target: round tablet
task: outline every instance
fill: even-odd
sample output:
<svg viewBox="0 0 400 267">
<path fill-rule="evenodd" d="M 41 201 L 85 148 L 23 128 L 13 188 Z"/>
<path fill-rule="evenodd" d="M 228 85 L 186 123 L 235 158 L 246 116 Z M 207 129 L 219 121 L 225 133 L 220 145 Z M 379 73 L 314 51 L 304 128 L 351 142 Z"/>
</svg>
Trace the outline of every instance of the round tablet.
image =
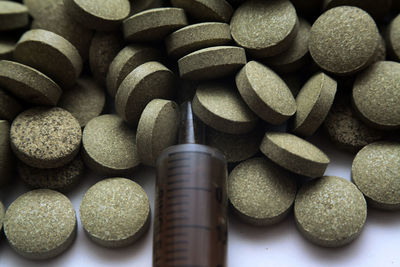
<svg viewBox="0 0 400 267">
<path fill-rule="evenodd" d="M 313 59 L 322 69 L 338 75 L 350 75 L 366 67 L 371 63 L 371 59 L 374 55 L 380 36 L 376 25 L 372 17 L 366 12 L 356 7 L 346 6 L 341 6 L 329 10 L 322 14 L 313 24 L 309 41 L 309 50 Z"/>
<path fill-rule="evenodd" d="M 188 22 L 184 10 L 180 8 L 155 8 L 153 9 L 145 10 L 130 17 L 123 22 L 123 30 L 125 39 L 131 42 L 138 41 L 142 42 L 149 41 L 161 41 L 169 34 L 178 29 L 188 25 Z"/>
<path fill-rule="evenodd" d="M 108 71 L 106 79 L 107 89 L 108 93 L 114 98 L 118 89 L 118 88 L 122 82 L 130 72 L 140 65 L 150 61 L 155 61 L 159 59 L 161 55 L 157 49 L 150 47 L 136 44 L 132 44 L 122 49 L 113 60 L 110 65 Z"/>
<path fill-rule="evenodd" d="M 101 88 L 89 77 L 79 78 L 75 86 L 65 91 L 59 101 L 58 106 L 70 112 L 78 121 L 81 127 L 83 127 L 92 119 L 100 115 L 104 109 L 105 103 L 105 90 Z"/>
<path fill-rule="evenodd" d="M 235 213 L 246 222 L 257 225 L 269 225 L 281 221 L 289 212 L 295 199 L 297 188 L 295 180 L 290 173 L 276 165 L 267 159 L 263 158 L 254 158 L 245 161 L 236 166 L 230 174 L 228 178 L 228 183 L 227 187 L 228 197 Z"/>
<path fill-rule="evenodd" d="M 146 193 L 139 184 L 124 178 L 110 178 L 97 183 L 86 192 L 82 200 L 80 207 L 80 220 L 85 231 L 92 240 L 98 244 L 107 247 L 121 247 L 129 245 L 138 239 L 149 227 L 151 214 L 150 213 L 150 204 Z"/>
<path fill-rule="evenodd" d="M 40 16 L 42 15 L 40 11 L 54 4 L 59 4 L 63 3 L 63 0 L 23 0 L 23 4 L 27 7 L 30 15 L 35 19 Z"/>
<path fill-rule="evenodd" d="M 117 113 L 127 122 L 132 125 L 137 125 L 139 121 L 141 113 L 150 101 L 156 98 L 169 99 L 174 95 L 175 88 L 175 78 L 173 72 L 160 63 L 153 61 L 141 65 L 135 69 L 124 79 L 119 88 L 115 98 L 115 105 Z"/>
<path fill-rule="evenodd" d="M 4 232 L 8 241 L 13 249 L 19 254 L 28 259 L 46 259 L 54 257 L 62 253 L 72 244 L 75 239 L 77 225 L 75 211 L 71 201 L 64 195 L 56 191 L 45 189 L 38 189 L 26 193 L 18 197 L 7 209 L 4 222 Z"/>
<path fill-rule="evenodd" d="M 43 188 L 56 190 L 61 191 L 67 191 L 73 188 L 80 180 L 84 172 L 85 167 L 84 166 L 83 161 L 80 156 L 78 156 L 69 163 L 61 167 L 50 169 L 43 169 L 35 168 L 25 164 L 22 162 L 18 162 L 17 167 L 18 173 L 23 182 L 33 188 Z"/>
<path fill-rule="evenodd" d="M 270 66 L 280 72 L 293 72 L 301 68 L 306 62 L 308 54 L 308 45 L 310 33 L 311 26 L 305 19 L 299 18 L 299 24 L 298 33 L 288 49 L 282 53 L 278 55 L 265 59 L 265 62 Z"/>
<path fill-rule="evenodd" d="M 2 230 L 4 218 L 5 216 L 5 210 L 4 206 L 0 200 L 0 231 Z"/>
<path fill-rule="evenodd" d="M 361 117 L 362 119 L 375 128 L 390 129 L 400 128 L 400 64 L 396 62 L 385 61 L 381 61 L 374 64 L 357 76 L 352 93 L 354 107 Z"/>
<path fill-rule="evenodd" d="M 376 142 L 366 146 L 358 152 L 353 162 L 352 169 L 352 178 L 354 182 L 365 196 L 371 206 L 381 209 L 388 210 L 400 210 L 400 143 L 396 142 L 384 142 Z"/>
<path fill-rule="evenodd" d="M 123 43 L 124 45 L 122 34 L 118 31 L 113 32 L 96 32 L 93 37 L 90 47 L 89 52 L 89 61 L 90 69 L 96 81 L 101 85 L 106 85 L 106 76 L 110 65 L 113 60 L 118 53 L 123 47 Z"/>
<path fill-rule="evenodd" d="M 77 21 L 83 25 L 88 28 L 94 29 L 98 31 L 109 31 L 118 29 L 123 20 L 129 15 L 130 11 L 130 4 L 129 0 L 115 0 L 111 1 L 107 0 L 64 0 L 64 2 L 67 12 Z"/>
<path fill-rule="evenodd" d="M 296 223 L 300 231 L 307 239 L 315 244 L 326 247 L 338 247 L 348 244 L 359 236 L 365 223 L 367 215 L 367 204 L 362 194 L 354 184 L 340 177 L 329 176 L 325 176 L 320 179 L 314 180 L 302 186 L 297 194 L 295 202 L 294 211 Z"/>
<path fill-rule="evenodd" d="M 138 155 L 143 164 L 151 166 L 155 166 L 158 157 L 164 149 L 177 143 L 178 135 L 178 130 L 180 119 L 179 107 L 175 102 L 161 99 L 155 99 L 147 104 L 141 115 L 138 125 L 136 139 Z"/>
<path fill-rule="evenodd" d="M 0 1 L 0 31 L 3 31 L 12 30 L 24 27 L 28 25 L 29 21 L 28 15 L 28 11 L 27 7 L 19 3 L 17 3 L 9 1 Z"/>
<path fill-rule="evenodd" d="M 172 5 L 176 7 L 183 8 L 187 12 L 189 16 L 199 21 L 210 21 L 225 22 L 229 23 L 233 12 L 233 8 L 227 1 L 223 0 L 171 0 Z"/>
<path fill-rule="evenodd" d="M 297 111 L 293 121 L 293 132 L 303 136 L 312 136 L 315 132 L 324 121 L 333 103 L 337 88 L 337 82 L 325 74 L 321 72 L 310 78 L 300 91 L 296 99 L 297 107 Z"/>
<path fill-rule="evenodd" d="M 257 116 L 250 110 L 240 96 L 235 90 L 234 85 L 221 82 L 209 82 L 200 85 L 197 90 L 192 104 L 194 113 L 207 125 L 221 132 L 233 134 L 242 134 L 250 132 L 255 128 L 258 120 Z"/>
<path fill-rule="evenodd" d="M 40 29 L 36 29 L 25 32 L 17 44 L 14 53 L 14 58 L 21 63 L 32 67 L 46 74 L 61 86 L 67 88 L 73 85 L 80 74 L 82 69 L 82 60 L 76 48 L 67 40 L 59 35 L 52 32 Z"/>
<path fill-rule="evenodd" d="M 244 49 L 240 47 L 230 46 L 216 46 L 202 49 L 185 56 L 178 60 L 179 71 L 181 78 L 192 80 L 208 80 L 226 76 L 233 74 L 237 71 L 244 65 L 247 63 L 246 55 Z"/>
<path fill-rule="evenodd" d="M 364 10 L 369 13 L 373 17 L 376 19 L 382 19 L 390 10 L 392 4 L 392 0 L 382 0 L 378 2 L 375 0 L 324 0 L 323 6 L 324 5 L 325 10 L 333 8 L 339 6 L 355 6 L 360 8 Z"/>
<path fill-rule="evenodd" d="M 51 79 L 42 73 L 31 67 L 16 62 L 1 60 L 0 63 L 0 86 L 19 98 L 29 103 L 40 105 L 49 105 L 53 106 L 57 104 L 62 93 L 61 88 Z"/>
<path fill-rule="evenodd" d="M 12 96 L 8 94 L 4 91 L 0 89 L 0 120 L 3 119 L 10 121 L 11 121 L 21 112 L 23 108 L 19 102 Z"/>
<path fill-rule="evenodd" d="M 236 76 L 236 84 L 240 94 L 249 107 L 260 117 L 264 120 L 272 124 L 282 124 L 296 113 L 296 102 L 290 90 L 282 79 L 273 71 L 262 64 L 255 61 L 251 61 L 244 66 Z"/>
<path fill-rule="evenodd" d="M 232 17 L 230 24 L 233 38 L 237 44 L 245 48 L 256 57 L 270 57 L 281 53 L 288 49 L 297 34 L 298 20 L 295 9 L 289 0 L 277 0 L 273 1 L 255 0 L 245 1 L 240 7 L 239 5 Z"/>
<path fill-rule="evenodd" d="M 321 177 L 324 173 L 330 161 L 327 155 L 314 145 L 303 139 L 289 133 L 271 132 L 267 132 L 265 135 L 260 147 L 261 152 L 278 165 L 297 174 L 313 178 Z"/>
<path fill-rule="evenodd" d="M 338 147 L 353 153 L 357 153 L 363 147 L 384 137 L 384 133 L 381 131 L 376 129 L 370 128 L 360 121 L 352 109 L 350 101 L 339 101 L 333 105 L 324 123 L 324 126 L 330 138 Z"/>
<path fill-rule="evenodd" d="M 210 22 L 200 23 L 187 26 L 174 32 L 167 37 L 165 41 L 167 52 L 170 57 L 176 58 L 180 58 L 184 56 L 197 50 L 213 46 L 218 46 L 227 44 L 231 42 L 232 38 L 231 39 L 230 27 L 227 23 Z"/>
<path fill-rule="evenodd" d="M 372 64 L 379 61 L 385 61 L 386 59 L 386 55 L 387 53 L 386 48 L 386 44 L 385 39 L 381 36 L 380 35 L 380 39 L 374 55 L 372 59 Z"/>
<path fill-rule="evenodd" d="M 248 159 L 255 155 L 259 151 L 259 147 L 263 136 L 263 133 L 260 129 L 256 129 L 249 133 L 245 134 L 229 134 L 220 132 L 215 130 L 209 127 L 206 134 L 207 144 L 212 147 L 216 148 L 223 153 L 228 163 L 240 162 Z"/>
<path fill-rule="evenodd" d="M 103 115 L 91 120 L 84 129 L 82 138 L 83 146 L 83 158 L 86 165 L 95 172 L 112 175 L 125 174 L 131 172 L 140 162 L 137 154 L 136 143 L 136 133 L 132 130 L 116 115 Z"/>
<path fill-rule="evenodd" d="M 391 22 L 387 29 L 386 34 L 386 40 L 389 50 L 391 56 L 397 60 L 399 60 L 400 58 L 400 15 L 397 15 Z"/>
<path fill-rule="evenodd" d="M 0 185 L 6 184 L 7 182 L 11 181 L 14 177 L 14 157 L 12 151 L 10 147 L 10 125 L 7 121 L 3 120 L 0 120 Z"/>
<path fill-rule="evenodd" d="M 10 60 L 12 59 L 15 46 L 16 42 L 17 41 L 12 38 L 6 37 L 5 36 L 1 36 L 0 39 L 0 60 Z"/>
<path fill-rule="evenodd" d="M 57 107 L 52 108 L 38 107 L 24 111 L 16 117 L 12 124 L 10 133 L 11 141 L 11 147 L 18 158 L 26 164 L 38 168 L 56 168 L 64 165 L 73 160 L 80 148 L 82 134 L 79 122 L 67 111 Z"/>
</svg>

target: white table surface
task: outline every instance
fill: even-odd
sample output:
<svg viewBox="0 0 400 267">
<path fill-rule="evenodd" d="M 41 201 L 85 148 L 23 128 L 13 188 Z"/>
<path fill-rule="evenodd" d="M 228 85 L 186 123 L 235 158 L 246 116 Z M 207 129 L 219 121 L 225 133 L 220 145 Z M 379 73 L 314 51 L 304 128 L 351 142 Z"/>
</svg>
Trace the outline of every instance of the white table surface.
<svg viewBox="0 0 400 267">
<path fill-rule="evenodd" d="M 359 266 L 400 266 L 400 212 L 385 212 L 369 209 L 366 225 L 360 237 L 351 244 L 341 248 L 331 249 L 317 247 L 303 238 L 297 230 L 292 214 L 277 225 L 265 227 L 256 227 L 245 224 L 230 215 L 229 220 L 228 253 L 228 267 L 289 266 L 330 266 L 350 267 Z M 152 260 L 152 228 L 136 243 L 128 247 L 120 249 L 111 249 L 103 248 L 91 242 L 84 233 L 78 219 L 78 234 L 75 242 L 72 247 L 56 258 L 45 261 L 32 261 L 26 260 L 15 253 L 4 239 L 4 235 L 0 236 L 0 266 L 85 266 L 131 266 L 144 267 L 151 266 Z M 326 139 L 316 138 L 312 141 L 330 156 L 331 162 L 325 175 L 335 175 L 350 179 L 350 171 L 353 155 L 339 151 Z M 154 170 L 149 168 L 143 168 L 130 177 L 144 187 L 149 196 L 152 206 L 154 202 Z M 81 198 L 88 188 L 102 178 L 89 173 L 82 181 L 78 188 L 67 194 L 72 201 L 78 214 Z M 19 195 L 28 190 L 24 185 L 18 184 L 0 191 L 0 198 L 7 206 Z"/>
</svg>

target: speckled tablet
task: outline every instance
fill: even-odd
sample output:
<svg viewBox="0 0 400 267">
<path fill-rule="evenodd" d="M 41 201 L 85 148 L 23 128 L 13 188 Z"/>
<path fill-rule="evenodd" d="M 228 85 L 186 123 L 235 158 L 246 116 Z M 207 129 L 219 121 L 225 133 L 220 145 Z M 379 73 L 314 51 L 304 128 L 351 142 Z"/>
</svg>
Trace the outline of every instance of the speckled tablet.
<svg viewBox="0 0 400 267">
<path fill-rule="evenodd" d="M 227 76 L 236 73 L 241 67 L 247 63 L 246 55 L 244 49 L 240 47 L 230 46 L 217 46 L 213 47 L 205 48 L 189 54 L 178 60 L 179 71 L 181 78 L 192 80 L 208 80 Z"/>
<path fill-rule="evenodd" d="M 2 230 L 4 218 L 5 216 L 5 210 L 4 206 L 0 200 L 0 231 Z"/>
<path fill-rule="evenodd" d="M 290 90 L 282 79 L 273 71 L 266 66 L 255 61 L 251 61 L 244 66 L 236 76 L 236 84 L 240 94 L 249 107 L 260 117 L 264 120 L 272 124 L 282 124 L 296 113 L 296 102 Z"/>
<path fill-rule="evenodd" d="M 231 18 L 233 12 L 233 8 L 227 1 L 223 0 L 171 0 L 172 5 L 176 7 L 183 8 L 188 14 L 192 18 L 199 21 L 206 21 L 229 22 Z"/>
<path fill-rule="evenodd" d="M 2 120 L 6 120 L 11 121 L 22 111 L 23 107 L 18 100 L 4 91 L 0 89 L 0 119 Z"/>
<path fill-rule="evenodd" d="M 177 144 L 178 134 L 178 130 L 180 119 L 179 107 L 175 102 L 161 99 L 155 99 L 147 104 L 140 117 L 137 129 L 136 141 L 138 154 L 140 159 L 143 164 L 151 166 L 155 166 L 158 157 L 165 148 Z"/>
<path fill-rule="evenodd" d="M 136 133 L 125 124 L 122 119 L 117 116 L 108 114 L 97 117 L 93 119 L 85 126 L 82 139 L 83 147 L 83 158 L 86 165 L 92 170 L 100 174 L 113 175 L 126 174 L 134 170 L 140 163 L 137 153 L 136 144 Z"/>
<path fill-rule="evenodd" d="M 77 49 L 67 40 L 59 35 L 52 32 L 40 29 L 35 29 L 26 32 L 17 43 L 14 53 L 14 58 L 19 62 L 32 67 L 42 72 L 51 78 L 61 86 L 67 88 L 73 85 L 80 74 L 82 70 L 82 59 Z"/>
<path fill-rule="evenodd" d="M 343 246 L 351 242 L 359 236 L 364 226 L 367 215 L 367 207 L 366 202 L 362 194 L 353 183 L 339 177 L 329 176 L 325 176 L 320 179 L 314 180 L 302 186 L 297 194 L 295 202 L 294 211 L 296 223 L 300 231 L 309 241 L 320 246 L 329 247 L 336 247 Z"/>
<path fill-rule="evenodd" d="M 38 189 L 26 193 L 18 197 L 7 209 L 4 222 L 4 232 L 9 243 L 14 250 L 22 256 L 29 259 L 40 260 L 52 258 L 62 253 L 69 247 L 70 247 L 75 239 L 77 225 L 75 211 L 71 201 L 64 195 L 56 191 L 45 189 Z"/>
<path fill-rule="evenodd" d="M 1 1 L 0 4 L 0 31 L 3 31 L 12 30 L 24 27 L 28 25 L 29 21 L 28 15 L 28 11 L 27 7 L 19 3 L 17 3 L 10 1 Z"/>
<path fill-rule="evenodd" d="M 136 241 L 142 235 L 148 230 L 150 223 L 150 204 L 146 193 L 139 184 L 125 178 L 109 178 L 97 183 L 88 190 L 83 197 L 80 207 L 80 220 L 85 231 L 93 241 L 102 246 L 109 247 L 121 247 L 129 245 Z"/>
<path fill-rule="evenodd" d="M 0 120 L 0 186 L 9 182 L 14 178 L 14 156 L 11 149 L 10 144 L 10 123 L 4 120 Z"/>
<path fill-rule="evenodd" d="M 272 162 L 265 158 L 254 158 L 245 161 L 236 166 L 229 175 L 227 189 L 229 199 L 234 211 L 240 218 L 249 223 L 257 225 L 268 225 L 276 223 L 285 218 L 289 211 L 295 199 L 297 189 L 295 180 L 290 173 L 276 165 Z"/>
<path fill-rule="evenodd" d="M 389 49 L 390 56 L 399 61 L 400 57 L 400 15 L 397 15 L 390 23 L 386 31 L 385 40 L 386 38 L 387 45 Z"/>
<path fill-rule="evenodd" d="M 23 0 L 23 4 L 28 8 L 29 13 L 32 17 L 36 19 L 37 17 L 41 16 L 41 15 L 40 11 L 54 4 L 59 4 L 63 3 L 63 0 Z"/>
<path fill-rule="evenodd" d="M 237 8 L 233 15 L 230 23 L 231 27 L 232 36 L 236 43 L 246 49 L 255 56 L 260 57 L 270 57 L 281 53 L 288 49 L 296 36 L 298 29 L 298 20 L 295 8 L 289 0 L 277 0 L 273 1 L 255 0 L 251 0 L 245 2 Z"/>
<path fill-rule="evenodd" d="M 64 165 L 73 160 L 80 148 L 82 134 L 79 122 L 66 110 L 57 107 L 51 108 L 41 107 L 37 107 L 25 111 L 18 115 L 12 123 L 10 132 L 11 146 L 16 156 L 27 165 L 38 168 L 56 168 Z"/>
<path fill-rule="evenodd" d="M 321 177 L 324 173 L 330 161 L 327 155 L 317 147 L 305 140 L 292 134 L 280 132 L 267 132 L 265 135 L 260 147 L 261 152 L 278 165 L 297 174 L 313 178 Z"/>
<path fill-rule="evenodd" d="M 358 152 L 353 162 L 352 169 L 352 179 L 367 199 L 369 204 L 374 207 L 385 210 L 400 210 L 400 143 L 394 142 L 383 141 L 373 143 L 366 146 Z"/>
</svg>

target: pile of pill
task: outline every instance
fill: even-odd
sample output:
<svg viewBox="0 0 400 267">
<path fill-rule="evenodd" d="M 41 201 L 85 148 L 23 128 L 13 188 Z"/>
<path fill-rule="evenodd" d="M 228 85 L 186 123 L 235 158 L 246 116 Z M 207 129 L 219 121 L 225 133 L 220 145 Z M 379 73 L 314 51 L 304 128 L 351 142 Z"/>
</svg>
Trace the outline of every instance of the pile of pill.
<svg viewBox="0 0 400 267">
<path fill-rule="evenodd" d="M 281 222 L 288 214 L 293 213 L 298 230 L 310 242 L 327 248 L 347 245 L 359 236 L 367 219 L 367 207 L 385 210 L 400 210 L 400 39 L 400 0 L 189 0 L 0 0 L 0 189 L 20 179 L 33 190 L 18 197 L 6 208 L 0 201 L 0 228 L 11 247 L 21 256 L 31 259 L 46 259 L 61 254 L 74 243 L 79 219 L 89 239 L 103 247 L 122 247 L 133 243 L 150 228 L 152 208 L 146 193 L 141 186 L 127 177 L 143 165 L 155 167 L 158 156 L 164 149 L 177 143 L 181 103 L 191 100 L 194 113 L 207 127 L 206 144 L 221 150 L 230 165 L 227 186 L 230 214 L 250 224 L 265 226 Z M 354 156 L 351 181 L 338 177 L 324 175 L 330 161 L 329 157 L 307 139 L 316 133 Z M 94 185 L 83 195 L 78 213 L 64 193 L 75 189 L 88 171 L 105 178 Z"/>
</svg>

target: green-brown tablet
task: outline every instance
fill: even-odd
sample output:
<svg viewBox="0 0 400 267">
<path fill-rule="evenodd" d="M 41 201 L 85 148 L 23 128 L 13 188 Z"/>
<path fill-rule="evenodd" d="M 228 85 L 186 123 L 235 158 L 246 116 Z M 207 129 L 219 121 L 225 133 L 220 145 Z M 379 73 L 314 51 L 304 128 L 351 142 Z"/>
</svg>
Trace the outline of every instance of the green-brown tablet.
<svg viewBox="0 0 400 267">
<path fill-rule="evenodd" d="M 61 88 L 52 80 L 42 73 L 31 67 L 15 62 L 3 60 L 0 63 L 0 86 L 19 98 L 29 103 L 40 105 L 48 105 L 53 106 L 57 104 L 62 93 Z"/>
<path fill-rule="evenodd" d="M 189 16 L 199 21 L 206 21 L 229 22 L 231 18 L 233 12 L 233 8 L 227 1 L 223 0 L 171 0 L 172 5 L 176 7 L 183 8 L 187 12 Z"/>
<path fill-rule="evenodd" d="M 255 61 L 251 61 L 244 66 L 236 76 L 236 84 L 240 94 L 249 107 L 260 117 L 264 120 L 272 124 L 282 124 L 296 113 L 296 102 L 290 90 L 282 79 L 273 71 L 264 65 Z"/>
<path fill-rule="evenodd" d="M 0 186 L 7 183 L 7 182 L 11 181 L 14 175 L 14 156 L 11 149 L 10 144 L 10 123 L 4 120 L 0 120 Z"/>
<path fill-rule="evenodd" d="M 0 120 L 6 120 L 11 121 L 21 112 L 23 108 L 19 101 L 4 91 L 0 89 Z"/>
<path fill-rule="evenodd" d="M 371 16 L 378 20 L 383 18 L 384 17 L 389 13 L 392 3 L 392 0 L 383 0 L 379 1 L 373 0 L 325 0 L 323 1 L 324 9 L 326 10 L 339 6 L 355 6 L 360 8 L 371 14 Z M 394 0 L 393 2 L 395 2 L 398 0 Z"/>
<path fill-rule="evenodd" d="M 63 0 L 67 11 L 70 15 L 72 17 L 81 24 L 88 28 L 94 29 L 98 31 L 106 31 L 117 30 L 120 25 L 125 18 L 130 14 L 130 4 L 129 0 L 90 0 L 92 1 L 84 0 Z"/>
<path fill-rule="evenodd" d="M 245 102 L 241 99 L 240 95 L 236 92 L 233 84 L 222 82 L 209 82 L 200 85 L 197 90 L 192 104 L 194 113 L 207 125 L 221 132 L 233 134 L 242 134 L 251 132 L 256 126 L 258 119 L 256 115 L 248 108 Z"/>
<path fill-rule="evenodd" d="M 277 0 L 273 1 L 255 0 L 245 1 L 240 7 L 239 5 L 232 17 L 230 24 L 233 38 L 237 44 L 243 47 L 255 56 L 260 57 L 270 57 L 281 53 L 288 49 L 296 36 L 298 29 L 298 20 L 295 8 L 289 0 Z"/>
<path fill-rule="evenodd" d="M 10 132 L 11 146 L 16 156 L 27 165 L 38 168 L 56 168 L 64 165 L 72 161 L 79 151 L 82 135 L 81 128 L 78 121 L 66 110 L 56 107 L 52 108 L 42 107 L 37 107 L 25 111 L 18 115 L 13 122 Z"/>
<path fill-rule="evenodd" d="M 83 127 L 92 119 L 100 115 L 104 109 L 105 103 L 105 90 L 97 85 L 93 79 L 85 77 L 78 79 L 78 80 L 75 86 L 65 91 L 59 101 L 58 106 L 70 112 L 78 121 L 81 127 Z"/>
<path fill-rule="evenodd" d="M 4 218 L 5 216 L 5 210 L 4 206 L 0 200 L 0 231 L 2 230 Z"/>
<path fill-rule="evenodd" d="M 267 132 L 265 135 L 260 147 L 261 152 L 278 165 L 297 174 L 313 178 L 321 177 L 324 173 L 330 161 L 327 155 L 317 147 L 305 140 L 289 133 L 273 132 Z"/>
<path fill-rule="evenodd" d="M 18 197 L 7 209 L 4 222 L 4 232 L 9 243 L 14 250 L 22 256 L 29 259 L 40 260 L 48 259 L 56 256 L 62 253 L 69 247 L 70 247 L 75 239 L 77 224 L 75 212 L 74 208 L 70 200 L 64 195 L 56 191 L 45 189 L 38 189 L 26 193 Z"/>
<path fill-rule="evenodd" d="M 85 231 L 92 240 L 101 246 L 110 247 L 121 247 L 129 245 L 134 242 L 148 230 L 150 223 L 150 203 L 146 194 L 142 187 L 136 183 L 126 178 L 110 178 L 97 183 L 86 192 L 82 200 L 80 207 L 80 220 Z"/>
<path fill-rule="evenodd" d="M 161 55 L 157 49 L 147 46 L 136 44 L 132 44 L 122 49 L 113 60 L 110 65 L 108 71 L 106 79 L 107 89 L 108 93 L 114 98 L 119 86 L 122 82 L 130 72 L 140 65 L 150 61 L 155 61 L 159 59 Z"/>
<path fill-rule="evenodd" d="M 352 179 L 367 199 L 369 204 L 374 207 L 385 210 L 400 210 L 400 143 L 396 142 L 391 142 L 383 141 L 373 143 L 366 146 L 358 152 L 353 162 L 352 169 Z"/>
<path fill-rule="evenodd" d="M 174 73 L 160 63 L 153 61 L 141 65 L 128 74 L 121 84 L 117 92 L 115 99 L 115 105 L 118 115 L 131 125 L 137 125 L 139 121 L 141 113 L 149 102 L 155 98 L 170 99 L 173 97 L 175 90 L 175 78 Z"/>
<path fill-rule="evenodd" d="M 205 48 L 189 54 L 178 60 L 179 71 L 181 78 L 192 80 L 208 80 L 226 76 L 236 73 L 241 67 L 247 63 L 246 55 L 244 49 L 240 47 L 230 46 L 217 46 L 213 47 Z"/>
<path fill-rule="evenodd" d="M 337 88 L 337 82 L 322 72 L 311 77 L 303 87 L 297 96 L 296 100 L 297 106 L 297 111 L 293 121 L 293 132 L 303 136 L 312 136 L 315 132 L 324 121 L 333 103 Z"/>
<path fill-rule="evenodd" d="M 35 19 L 40 16 L 42 15 L 41 10 L 46 8 L 54 4 L 62 4 L 63 2 L 63 0 L 23 0 L 23 4 L 27 7 L 30 15 Z"/>
<path fill-rule="evenodd" d="M 375 128 L 388 129 L 393 129 L 400 128 L 400 63 L 387 61 L 381 61 L 374 64 L 357 76 L 353 89 L 352 95 L 354 107 L 363 120 Z"/>
<path fill-rule="evenodd" d="M 27 7 L 19 3 L 17 3 L 10 1 L 1 1 L 0 4 L 0 31 L 3 31 L 12 30 L 24 27 L 28 25 L 29 21 L 28 15 L 28 11 Z"/>
<path fill-rule="evenodd" d="M 364 197 L 354 184 L 340 177 L 329 176 L 325 176 L 320 179 L 314 180 L 302 186 L 297 194 L 295 202 L 294 211 L 296 223 L 300 231 L 308 240 L 317 245 L 325 247 L 338 247 L 343 246 L 351 242 L 359 236 L 364 226 L 367 215 L 367 205 Z"/>
<path fill-rule="evenodd" d="M 155 8 L 140 12 L 124 20 L 123 25 L 123 30 L 125 39 L 131 42 L 138 41 L 142 42 L 149 41 L 162 41 L 167 35 L 180 28 L 187 26 L 188 22 L 184 10 L 180 8 Z"/>
<path fill-rule="evenodd" d="M 228 197 L 235 213 L 246 222 L 257 225 L 269 225 L 280 221 L 285 218 L 293 204 L 296 194 L 297 189 L 295 180 L 290 173 L 276 165 L 266 158 L 254 158 L 245 161 L 236 166 L 230 174 L 228 180 Z"/>
<path fill-rule="evenodd" d="M 188 54 L 207 47 L 224 45 L 230 43 L 232 40 L 230 31 L 230 27 L 227 23 L 209 22 L 204 23 L 200 23 L 187 26 L 174 32 L 167 37 L 165 41 L 167 51 L 169 56 L 175 58 L 180 58 Z"/>
<path fill-rule="evenodd" d="M 19 62 L 35 68 L 51 78 L 61 86 L 67 88 L 73 85 L 80 74 L 82 69 L 82 59 L 77 49 L 67 40 L 59 35 L 52 32 L 40 29 L 35 29 L 26 32 L 18 42 L 14 52 L 14 58 Z"/>
<path fill-rule="evenodd" d="M 138 125 L 136 139 L 138 155 L 142 163 L 150 166 L 154 166 L 158 157 L 164 149 L 177 143 L 179 122 L 180 122 L 179 107 L 175 102 L 161 99 L 155 99 L 147 104 L 141 115 Z"/>
<path fill-rule="evenodd" d="M 399 61 L 400 57 L 400 43 L 399 45 L 400 39 L 400 15 L 397 15 L 391 22 L 386 31 L 386 34 L 385 38 L 389 49 L 390 56 Z"/>
<path fill-rule="evenodd" d="M 93 119 L 85 126 L 82 139 L 83 145 L 83 158 L 86 165 L 94 171 L 101 174 L 112 175 L 126 174 L 134 170 L 140 163 L 137 153 L 136 144 L 136 133 L 125 124 L 122 119 L 115 115 L 108 114 L 97 117 Z"/>
<path fill-rule="evenodd" d="M 314 61 L 323 69 L 329 72 L 339 75 L 349 75 L 357 72 L 369 65 L 379 43 L 380 36 L 375 22 L 371 16 L 363 10 L 356 7 L 346 6 L 341 6 L 329 10 L 322 14 L 313 24 L 309 41 L 309 50 Z"/>
</svg>

